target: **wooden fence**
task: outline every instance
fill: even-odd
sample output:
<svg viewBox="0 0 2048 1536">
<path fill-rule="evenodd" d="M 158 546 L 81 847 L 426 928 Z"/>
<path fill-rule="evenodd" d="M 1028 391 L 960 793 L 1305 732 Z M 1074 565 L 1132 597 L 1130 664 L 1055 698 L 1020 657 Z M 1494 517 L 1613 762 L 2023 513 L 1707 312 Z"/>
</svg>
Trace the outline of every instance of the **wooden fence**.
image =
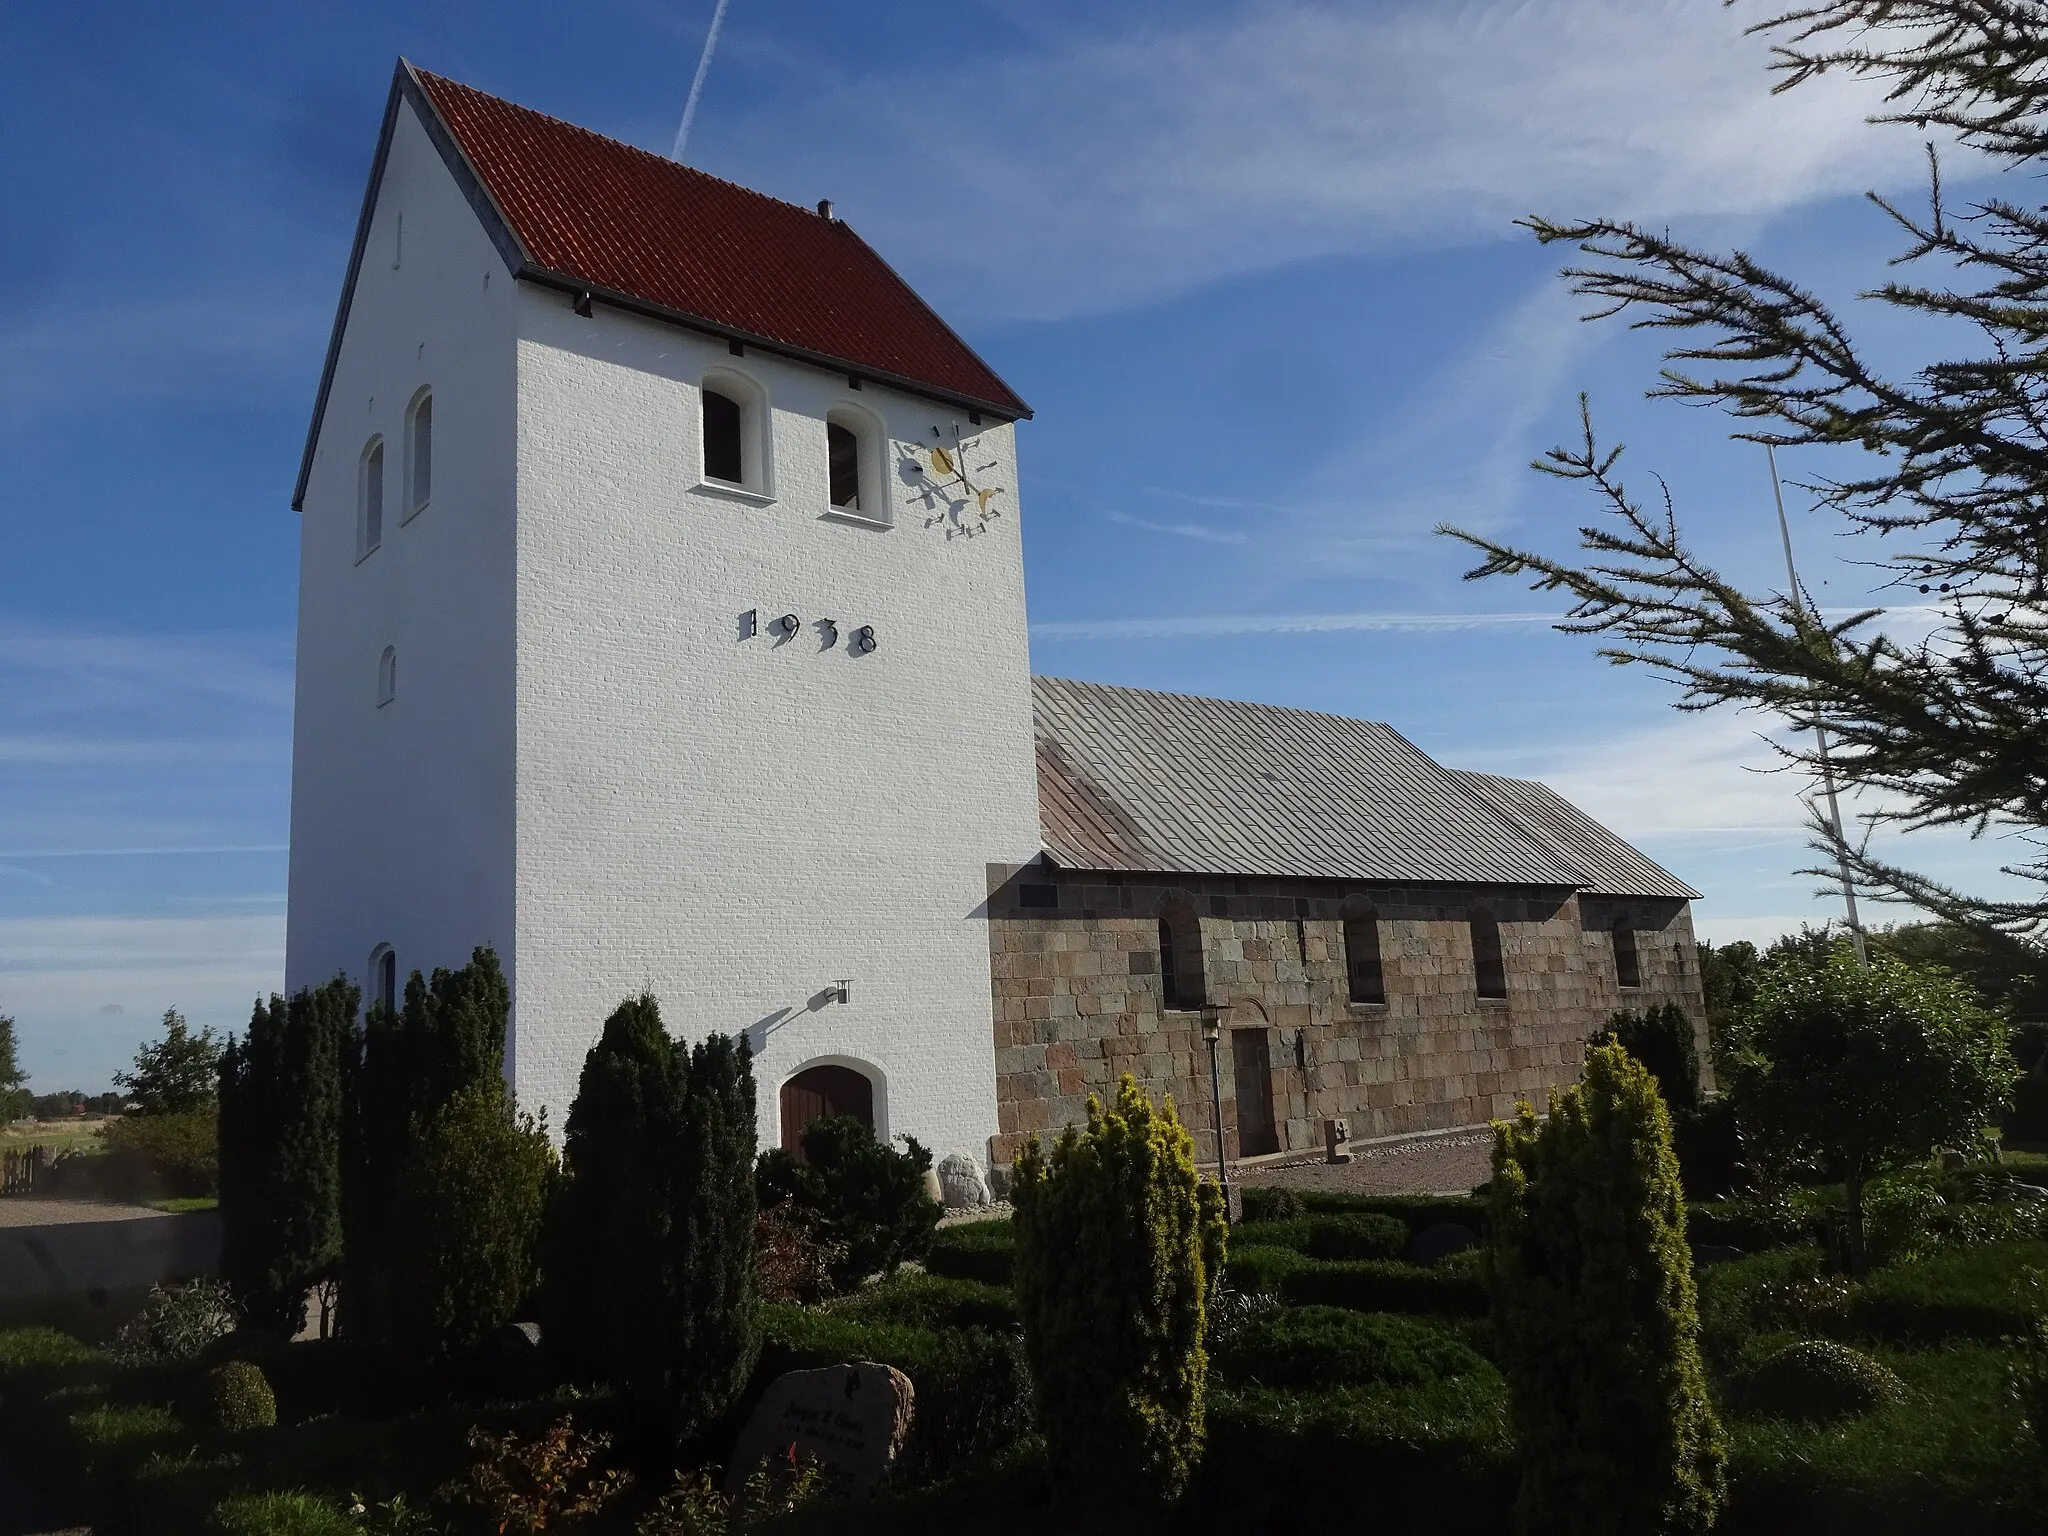
<svg viewBox="0 0 2048 1536">
<path fill-rule="evenodd" d="M 7 1151 L 0 1155 L 0 1195 L 32 1194 L 47 1183 L 54 1158 L 51 1147 L 35 1144 L 24 1149 Z"/>
</svg>

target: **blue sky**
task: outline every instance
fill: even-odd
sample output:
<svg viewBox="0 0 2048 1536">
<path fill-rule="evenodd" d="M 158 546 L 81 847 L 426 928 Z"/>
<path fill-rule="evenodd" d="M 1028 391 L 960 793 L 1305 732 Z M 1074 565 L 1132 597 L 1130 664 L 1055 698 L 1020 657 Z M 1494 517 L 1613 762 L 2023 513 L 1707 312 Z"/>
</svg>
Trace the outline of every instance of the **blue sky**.
<svg viewBox="0 0 2048 1536">
<path fill-rule="evenodd" d="M 1662 472 L 1700 545 L 1756 584 L 1780 580 L 1763 460 L 1713 415 L 1641 401 L 1655 358 L 1640 336 L 1580 323 L 1546 253 L 1510 224 L 1520 214 L 1624 213 L 1782 262 L 1830 295 L 1872 279 L 1891 243 L 1864 187 L 1911 192 L 1922 172 L 1912 136 L 1858 125 L 1865 98 L 1841 81 L 1771 99 L 1746 14 L 1700 0 L 1546 0 L 1546 4 L 905 4 L 855 8 L 812 0 L 733 0 L 688 149 L 692 163 L 804 204 L 825 196 L 956 323 L 1038 410 L 1019 436 L 1037 670 L 1384 718 L 1449 764 L 1543 777 L 1708 893 L 1696 916 L 1707 937 L 1763 936 L 1835 909 L 1800 875 L 1799 783 L 1770 773 L 1757 718 L 1673 713 L 1670 690 L 1543 626 L 1552 602 L 1505 583 L 1461 584 L 1461 553 L 1429 530 L 1446 520 L 1561 549 L 1589 505 L 1524 466 L 1570 430 L 1581 388 L 1641 481 Z M 0 396 L 0 1009 L 16 1015 L 36 1087 L 102 1087 L 167 1005 L 226 1030 L 281 976 L 296 535 L 289 489 L 395 56 L 656 150 L 671 146 L 713 0 L 589 0 L 583 5 L 46 5 L 10 13 L 0 68 Z M 1795 538 L 1823 603 L 1853 606 L 1867 589 L 1850 547 L 1794 494 Z M 1992 884 L 1998 845 L 1926 837 L 1908 852 L 1949 877 Z M 1921 337 L 1876 330 L 1879 350 L 1913 358 Z"/>
</svg>

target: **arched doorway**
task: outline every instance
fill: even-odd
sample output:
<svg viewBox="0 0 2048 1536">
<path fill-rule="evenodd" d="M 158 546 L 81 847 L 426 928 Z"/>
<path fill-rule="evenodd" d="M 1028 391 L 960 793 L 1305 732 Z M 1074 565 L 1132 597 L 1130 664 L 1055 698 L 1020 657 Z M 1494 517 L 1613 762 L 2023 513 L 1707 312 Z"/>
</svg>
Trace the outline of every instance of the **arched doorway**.
<svg viewBox="0 0 2048 1536">
<path fill-rule="evenodd" d="M 781 1146 L 799 1160 L 803 1157 L 801 1141 L 803 1131 L 817 1118 L 838 1114 L 855 1116 L 871 1129 L 875 1125 L 873 1084 L 868 1077 L 849 1067 L 831 1064 L 814 1066 L 794 1075 L 783 1084 L 780 1093 Z"/>
</svg>

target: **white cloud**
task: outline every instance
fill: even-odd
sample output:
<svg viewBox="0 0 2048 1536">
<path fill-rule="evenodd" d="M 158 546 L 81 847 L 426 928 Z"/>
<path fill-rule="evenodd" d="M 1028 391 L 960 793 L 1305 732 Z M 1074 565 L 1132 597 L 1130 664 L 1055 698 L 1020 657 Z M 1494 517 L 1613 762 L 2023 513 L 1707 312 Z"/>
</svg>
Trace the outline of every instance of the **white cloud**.
<svg viewBox="0 0 2048 1536">
<path fill-rule="evenodd" d="M 1266 634 L 1305 634 L 1352 631 L 1446 632 L 1483 629 L 1540 627 L 1557 622 L 1555 613 L 1357 613 L 1246 615 L 1217 614 L 1116 620 L 1046 621 L 1030 625 L 1033 640 L 1138 640 Z"/>
<path fill-rule="evenodd" d="M 1230 545 L 1243 545 L 1249 543 L 1249 535 L 1240 530 L 1223 530 L 1199 524 L 1155 522 L 1113 510 L 1104 513 L 1105 518 L 1109 521 L 1147 531 L 1171 535 L 1196 541 Z"/>
<path fill-rule="evenodd" d="M 1250 4 L 1229 21 L 1176 28 L 1146 23 L 1001 59 L 973 61 L 968 94 L 935 79 L 928 49 L 905 49 L 900 75 L 816 84 L 808 113 L 777 103 L 720 131 L 722 171 L 769 184 L 804 166 L 806 200 L 824 189 L 885 249 L 911 252 L 986 310 L 1042 317 L 1130 305 L 1222 276 L 1319 255 L 1501 238 L 1513 219 L 1533 211 L 1679 217 L 1768 213 L 1810 198 L 1919 175 L 1913 136 L 1864 127 L 1869 91 L 1832 75 L 1781 97 L 1769 96 L 1765 41 L 1742 36 L 1745 17 L 1697 0 L 1492 0 L 1462 6 Z"/>
</svg>

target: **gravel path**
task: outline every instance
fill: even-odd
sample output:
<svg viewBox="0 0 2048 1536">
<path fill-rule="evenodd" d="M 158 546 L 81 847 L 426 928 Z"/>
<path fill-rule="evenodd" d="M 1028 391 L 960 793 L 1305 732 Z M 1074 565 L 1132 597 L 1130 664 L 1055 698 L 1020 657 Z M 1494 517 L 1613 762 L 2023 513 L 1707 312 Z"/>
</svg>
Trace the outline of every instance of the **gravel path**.
<svg viewBox="0 0 2048 1536">
<path fill-rule="evenodd" d="M 162 1219 L 168 1214 L 143 1205 L 78 1198 L 65 1198 L 36 1195 L 0 1197 L 0 1228 L 30 1227 L 147 1219 Z"/>
<path fill-rule="evenodd" d="M 1354 1148 L 1352 1163 L 1332 1166 L 1319 1160 L 1232 1170 L 1233 1181 L 1248 1187 L 1277 1187 L 1357 1194 L 1465 1194 L 1490 1177 L 1493 1136 L 1489 1127 L 1412 1140 L 1388 1142 Z"/>
</svg>

